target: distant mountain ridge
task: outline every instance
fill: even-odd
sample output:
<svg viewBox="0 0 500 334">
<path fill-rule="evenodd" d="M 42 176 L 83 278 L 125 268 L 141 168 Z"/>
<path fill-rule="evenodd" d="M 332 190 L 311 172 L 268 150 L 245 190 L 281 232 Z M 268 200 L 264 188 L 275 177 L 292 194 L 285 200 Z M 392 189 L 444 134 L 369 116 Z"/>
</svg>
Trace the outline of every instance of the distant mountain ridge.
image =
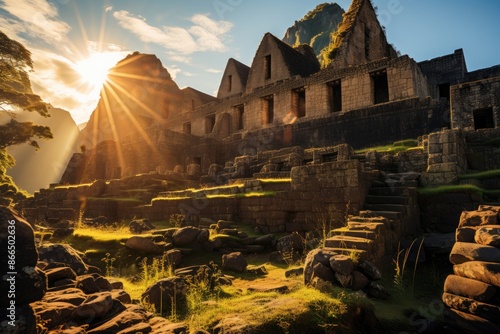
<svg viewBox="0 0 500 334">
<path fill-rule="evenodd" d="M 324 3 L 319 5 L 313 10 L 306 14 L 303 18 L 298 21 L 296 21 L 292 27 L 288 28 L 282 40 L 286 43 L 294 47 L 295 47 L 301 44 L 307 44 L 311 46 L 318 57 L 323 49 L 329 45 L 331 41 L 331 37 L 332 33 L 336 32 L 341 21 L 342 23 L 344 11 L 337 3 Z"/>
</svg>

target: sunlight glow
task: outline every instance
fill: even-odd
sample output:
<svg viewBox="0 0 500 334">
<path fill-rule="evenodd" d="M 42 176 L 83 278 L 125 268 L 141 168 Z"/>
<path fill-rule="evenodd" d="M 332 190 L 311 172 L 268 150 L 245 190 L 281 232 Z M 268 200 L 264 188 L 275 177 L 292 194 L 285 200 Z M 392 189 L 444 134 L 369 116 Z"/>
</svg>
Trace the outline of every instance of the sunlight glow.
<svg viewBox="0 0 500 334">
<path fill-rule="evenodd" d="M 119 60 L 123 59 L 124 55 L 122 52 L 97 52 L 91 54 L 89 57 L 81 60 L 76 63 L 76 69 L 81 77 L 81 80 L 88 85 L 91 90 L 100 90 L 108 78 L 108 71 L 113 67 L 114 67 Z"/>
</svg>

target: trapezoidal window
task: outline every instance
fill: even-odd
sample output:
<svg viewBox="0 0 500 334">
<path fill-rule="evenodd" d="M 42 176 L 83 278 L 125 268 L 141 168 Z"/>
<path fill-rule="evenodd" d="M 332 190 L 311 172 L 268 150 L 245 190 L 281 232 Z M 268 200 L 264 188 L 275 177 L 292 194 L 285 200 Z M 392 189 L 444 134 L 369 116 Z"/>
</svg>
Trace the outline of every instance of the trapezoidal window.
<svg viewBox="0 0 500 334">
<path fill-rule="evenodd" d="M 215 122 L 216 118 L 215 114 L 213 114 L 205 117 L 205 130 L 206 134 L 212 133 L 213 130 L 215 126 Z"/>
<path fill-rule="evenodd" d="M 264 58 L 264 67 L 265 79 L 270 79 L 271 77 L 272 70 L 271 63 L 271 55 L 266 55 Z"/>
<path fill-rule="evenodd" d="M 191 122 L 185 122 L 187 123 L 183 123 L 183 132 L 187 134 L 191 134 Z"/>
<path fill-rule="evenodd" d="M 475 130 L 489 128 L 494 128 L 495 126 L 493 114 L 493 110 L 491 107 L 487 108 L 486 108 L 474 110 L 473 114 L 474 120 L 474 126 Z"/>
<path fill-rule="evenodd" d="M 449 101 L 450 99 L 450 83 L 446 83 L 438 85 L 439 94 L 439 98 L 447 98 L 445 99 Z"/>
<path fill-rule="evenodd" d="M 333 112 L 338 112 L 342 111 L 342 95 L 341 80 L 339 79 L 328 84 L 329 91 L 330 105 L 330 110 Z"/>
<path fill-rule="evenodd" d="M 263 124 L 265 125 L 272 124 L 274 120 L 274 99 L 272 95 L 270 96 L 264 97 L 261 99 L 262 103 L 262 116 Z"/>
<path fill-rule="evenodd" d="M 373 98 L 374 104 L 384 103 L 389 101 L 389 96 L 388 81 L 386 69 L 378 72 L 371 73 L 373 89 Z"/>
<path fill-rule="evenodd" d="M 297 89 L 292 92 L 292 106 L 295 117 L 300 118 L 305 116 L 306 114 L 306 97 L 305 90 L 302 86 L 302 88 Z"/>
<path fill-rule="evenodd" d="M 232 75 L 229 75 L 228 78 L 228 92 L 231 92 L 232 90 Z"/>
<path fill-rule="evenodd" d="M 240 130 L 244 129 L 244 105 L 240 105 L 235 107 L 236 121 L 236 130 Z"/>
</svg>

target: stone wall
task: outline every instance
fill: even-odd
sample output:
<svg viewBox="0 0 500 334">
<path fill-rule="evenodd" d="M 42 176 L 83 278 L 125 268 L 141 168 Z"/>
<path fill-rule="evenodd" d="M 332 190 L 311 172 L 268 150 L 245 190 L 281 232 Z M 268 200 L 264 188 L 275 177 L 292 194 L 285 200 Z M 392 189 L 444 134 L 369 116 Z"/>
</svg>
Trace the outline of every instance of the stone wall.
<svg viewBox="0 0 500 334">
<path fill-rule="evenodd" d="M 452 98 L 451 113 L 452 128 L 456 129 L 473 130 L 488 128 L 500 127 L 500 76 L 493 78 L 451 86 L 451 96 Z"/>
<path fill-rule="evenodd" d="M 444 316 L 449 325 L 461 333 L 500 333 L 500 303 L 498 299 L 497 292 L 500 287 L 500 228 L 499 217 L 500 207 L 480 206 L 477 211 L 466 211 L 462 213 L 456 235 L 456 242 L 450 254 L 450 260 L 453 264 L 454 274 L 447 277 L 444 286 L 444 292 L 442 299 L 446 306 Z"/>
<path fill-rule="evenodd" d="M 458 183 L 458 176 L 466 173 L 467 169 L 466 148 L 465 139 L 462 132 L 457 130 L 443 130 L 443 131 L 432 133 L 428 136 L 428 167 L 426 172 L 422 174 L 421 183 L 425 186 L 441 185 L 454 183 Z"/>
</svg>

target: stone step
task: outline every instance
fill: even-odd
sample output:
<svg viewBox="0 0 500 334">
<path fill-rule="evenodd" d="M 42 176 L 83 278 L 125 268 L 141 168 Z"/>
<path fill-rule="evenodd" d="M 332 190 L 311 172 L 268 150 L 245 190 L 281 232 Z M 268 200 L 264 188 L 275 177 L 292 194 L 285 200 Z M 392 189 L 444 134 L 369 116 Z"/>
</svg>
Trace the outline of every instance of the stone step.
<svg viewBox="0 0 500 334">
<path fill-rule="evenodd" d="M 405 192 L 406 194 L 408 189 L 407 187 L 390 187 L 387 185 L 383 187 L 371 187 L 369 190 L 369 195 L 380 196 L 405 196 Z"/>
<path fill-rule="evenodd" d="M 384 223 L 380 223 L 376 222 L 372 223 L 368 223 L 352 221 L 348 221 L 348 226 L 349 230 L 354 231 L 368 231 L 376 233 L 380 233 L 384 228 L 385 227 Z"/>
<path fill-rule="evenodd" d="M 341 248 L 356 249 L 368 251 L 372 250 L 374 244 L 373 240 L 368 239 L 364 238 L 345 236 L 341 236 L 337 235 L 337 236 L 332 237 L 325 240 L 325 247 L 336 248 Z"/>
<path fill-rule="evenodd" d="M 344 255 L 351 256 L 357 259 L 359 259 L 359 261 L 365 260 L 369 260 L 369 253 L 365 250 L 358 249 L 340 248 L 331 248 L 331 250 L 339 254 Z"/>
<path fill-rule="evenodd" d="M 401 219 L 402 215 L 402 213 L 401 212 L 389 211 L 372 211 L 376 214 L 392 220 L 394 221 L 398 221 Z"/>
<path fill-rule="evenodd" d="M 367 195 L 365 199 L 366 203 L 371 204 L 396 204 L 403 205 L 408 204 L 409 200 L 409 198 L 408 197 L 400 196 L 381 196 Z"/>
<path fill-rule="evenodd" d="M 351 230 L 344 228 L 338 228 L 340 229 L 335 229 L 329 232 L 332 237 L 335 236 L 343 236 L 361 238 L 373 240 L 375 241 L 377 237 L 377 235 L 375 232 L 367 230 Z"/>
<path fill-rule="evenodd" d="M 406 212 L 406 207 L 405 205 L 393 204 L 368 204 L 368 203 L 364 205 L 364 210 L 379 211 L 388 211 L 399 212 L 403 213 Z"/>
</svg>

